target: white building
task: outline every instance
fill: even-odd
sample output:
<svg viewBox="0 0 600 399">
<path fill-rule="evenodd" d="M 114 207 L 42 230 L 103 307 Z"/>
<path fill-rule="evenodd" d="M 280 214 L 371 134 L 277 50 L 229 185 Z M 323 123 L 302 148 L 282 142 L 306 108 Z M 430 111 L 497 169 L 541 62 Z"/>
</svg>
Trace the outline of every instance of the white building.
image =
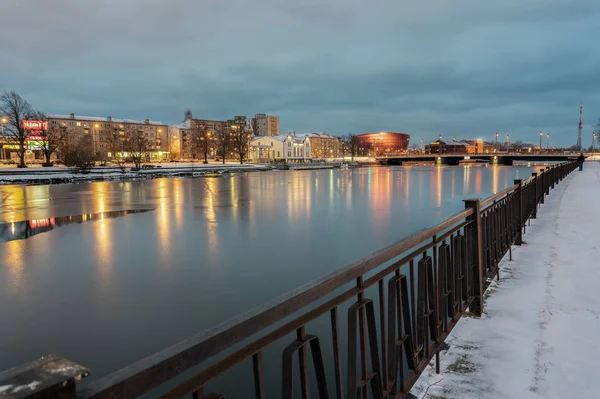
<svg viewBox="0 0 600 399">
<path fill-rule="evenodd" d="M 252 162 L 261 163 L 281 162 L 285 160 L 284 147 L 284 142 L 287 136 L 276 136 L 272 137 L 264 136 L 260 136 L 250 140 L 250 146 L 249 157 Z"/>
<path fill-rule="evenodd" d="M 311 141 L 309 136 L 297 136 L 292 133 L 282 136 L 271 136 L 255 137 L 250 143 L 250 157 L 253 162 L 261 163 L 278 162 L 310 162 L 312 158 L 311 153 Z"/>
</svg>

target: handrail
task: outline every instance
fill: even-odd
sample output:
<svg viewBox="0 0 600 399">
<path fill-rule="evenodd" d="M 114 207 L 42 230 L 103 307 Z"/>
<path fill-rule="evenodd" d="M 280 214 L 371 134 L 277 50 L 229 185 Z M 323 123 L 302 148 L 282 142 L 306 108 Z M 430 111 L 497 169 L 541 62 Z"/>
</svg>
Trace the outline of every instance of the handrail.
<svg viewBox="0 0 600 399">
<path fill-rule="evenodd" d="M 352 281 L 377 267 L 409 250 L 429 237 L 439 234 L 458 222 L 474 214 L 472 209 L 466 209 L 455 214 L 448 219 L 429 229 L 425 229 L 347 265 L 343 268 L 289 292 L 226 321 L 208 330 L 188 338 L 174 345 L 123 368 L 113 373 L 91 382 L 86 387 L 86 394 L 92 397 L 97 394 L 105 394 L 119 390 L 119 384 L 126 380 L 138 378 L 145 381 L 151 378 L 152 386 L 146 385 L 144 390 L 135 394 L 138 395 L 171 379 L 185 370 L 194 366 L 292 314 L 309 304 L 320 299 L 334 290 Z M 159 376 L 154 375 L 154 368 L 163 368 L 168 371 Z"/>
<path fill-rule="evenodd" d="M 96 398 L 113 397 L 136 397 L 172 379 L 184 371 L 199 364 L 283 320 L 345 285 L 354 281 L 361 281 L 364 275 L 403 254 L 412 251 L 393 265 L 406 262 L 423 251 L 439 248 L 440 244 L 453 237 L 462 229 L 466 232 L 479 228 L 464 221 L 480 217 L 473 208 L 466 208 L 431 228 L 422 230 L 358 260 L 340 269 L 237 316 L 206 331 L 193 336 L 117 371 L 92 382 L 78 389 L 79 396 Z M 207 381 L 258 351 L 267 344 L 286 335 L 355 295 L 359 295 L 366 287 L 362 285 L 350 289 L 250 344 L 202 372 L 170 393 L 174 397 L 188 392 L 203 381 Z M 479 202 L 478 212 L 491 212 L 496 201 L 505 198 L 510 200 L 509 204 L 514 209 L 520 190 L 531 185 L 536 179 L 529 178 Z M 497 265 L 486 261 L 481 264 L 488 270 L 483 272 L 484 278 L 497 270 Z M 554 169 L 566 164 L 557 164 L 544 172 L 537 179 L 551 184 L 546 176 Z M 509 245 L 521 236 L 511 233 Z M 524 222 L 522 212 L 517 224 L 523 226 Z M 376 274 L 384 276 L 389 267 Z M 377 282 L 369 278 L 369 285 Z M 511 213 L 506 213 L 506 217 L 513 217 Z M 563 167 L 563 175 L 568 170 Z M 441 234 L 440 239 L 435 238 Z"/>
<path fill-rule="evenodd" d="M 296 330 L 297 338 L 283 350 L 282 381 L 283 397 L 292 397 L 292 359 L 295 353 L 299 355 L 303 391 L 308 389 L 307 355 L 306 346 L 310 345 L 319 391 L 324 397 L 328 391 L 319 336 L 305 334 L 305 326 L 317 318 L 330 313 L 337 398 L 356 398 L 358 392 L 366 393 L 368 382 L 376 398 L 405 396 L 434 355 L 439 372 L 440 346 L 467 309 L 480 316 L 483 309 L 483 295 L 490 279 L 497 277 L 501 259 L 511 252 L 512 245 L 521 245 L 524 228 L 530 218 L 535 218 L 539 204 L 543 204 L 545 195 L 577 166 L 573 161 L 545 168 L 539 175 L 523 180 L 515 180 L 515 184 L 483 200 L 471 199 L 465 201 L 465 209 L 434 226 L 415 233 L 325 276 L 269 301 L 216 326 L 85 385 L 76 384 L 76 397 L 81 398 L 131 398 L 139 396 L 171 380 L 187 370 L 209 360 L 205 368 L 167 393 L 165 397 L 179 397 L 189 393 L 202 398 L 204 385 L 241 362 L 252 358 L 256 398 L 264 398 L 262 350 Z M 348 349 L 346 389 L 343 385 L 339 330 L 338 309 L 353 298 L 357 299 L 348 309 L 347 331 Z M 367 289 L 378 289 L 378 304 L 366 297 Z M 243 343 L 243 347 L 228 354 L 230 349 Z M 213 360 L 216 355 L 226 355 L 225 359 Z M 75 381 L 67 381 L 64 386 L 72 386 Z M 375 315 L 376 306 L 379 312 L 378 322 Z M 372 360 L 369 370 L 367 356 Z M 360 338 L 355 334 L 360 327 Z"/>
</svg>

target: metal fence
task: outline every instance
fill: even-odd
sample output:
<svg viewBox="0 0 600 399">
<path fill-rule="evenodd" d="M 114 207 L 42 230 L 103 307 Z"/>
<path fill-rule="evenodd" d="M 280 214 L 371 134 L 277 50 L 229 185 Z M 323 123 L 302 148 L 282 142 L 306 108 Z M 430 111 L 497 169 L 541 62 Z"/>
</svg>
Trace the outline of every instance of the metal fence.
<svg viewBox="0 0 600 399">
<path fill-rule="evenodd" d="M 341 269 L 202 334 L 197 335 L 116 372 L 85 385 L 78 386 L 75 395 L 80 398 L 127 398 L 140 396 L 163 384 L 162 397 L 226 398 L 208 389 L 215 378 L 226 378 L 236 368 L 236 373 L 247 373 L 252 383 L 243 397 L 265 398 L 267 389 L 273 393 L 273 387 L 265 380 L 276 381 L 275 396 L 285 398 L 315 396 L 321 398 L 404 398 L 429 362 L 434 359 L 438 373 L 441 345 L 462 315 L 468 311 L 478 317 L 483 312 L 483 294 L 491 279 L 498 277 L 500 260 L 511 251 L 511 245 L 520 245 L 528 220 L 536 217 L 538 207 L 552 188 L 577 167 L 575 162 L 567 162 L 548 167 L 526 180 L 515 180 L 514 185 L 485 200 L 471 199 L 465 201 L 465 209 L 438 225 L 395 243 Z M 195 372 L 182 381 L 176 377 L 193 367 Z M 275 360 L 264 353 L 275 346 Z M 229 385 L 236 383 L 236 378 L 230 377 Z M 322 320 L 317 329 L 312 322 Z"/>
</svg>

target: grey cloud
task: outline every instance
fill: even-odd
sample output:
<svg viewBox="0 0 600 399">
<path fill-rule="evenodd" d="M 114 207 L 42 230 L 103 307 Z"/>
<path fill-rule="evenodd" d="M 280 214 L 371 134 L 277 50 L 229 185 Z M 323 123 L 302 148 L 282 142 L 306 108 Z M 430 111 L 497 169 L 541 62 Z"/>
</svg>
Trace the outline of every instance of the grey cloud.
<svg viewBox="0 0 600 399">
<path fill-rule="evenodd" d="M 491 137 L 495 131 L 511 132 L 524 140 L 535 142 L 540 129 L 552 131 L 556 144 L 572 144 L 575 140 L 579 101 L 585 101 L 585 133 L 591 135 L 591 126 L 599 113 L 600 56 L 595 49 L 600 6 L 597 1 L 509 0 L 494 3 L 471 0 L 430 0 L 425 2 L 381 0 L 370 3 L 344 0 L 256 1 L 112 0 L 94 1 L 58 0 L 4 0 L 0 17 L 0 90 L 17 90 L 35 106 L 51 112 L 88 114 L 157 119 L 170 123 L 180 122 L 187 107 L 197 115 L 209 118 L 228 118 L 234 115 L 264 112 L 281 115 L 282 130 L 326 130 L 335 134 L 388 129 L 406 131 L 429 140 L 439 135 Z"/>
</svg>

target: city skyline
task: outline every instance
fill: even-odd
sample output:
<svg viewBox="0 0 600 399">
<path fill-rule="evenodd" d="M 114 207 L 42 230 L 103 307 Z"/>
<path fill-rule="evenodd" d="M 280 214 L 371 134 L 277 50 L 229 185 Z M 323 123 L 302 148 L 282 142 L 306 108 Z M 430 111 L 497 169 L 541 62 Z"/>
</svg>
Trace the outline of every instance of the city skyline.
<svg viewBox="0 0 600 399">
<path fill-rule="evenodd" d="M 336 0 L 323 4 L 316 1 L 278 4 L 264 1 L 193 4 L 184 1 L 160 2 L 129 1 L 126 5 L 112 0 L 87 4 L 65 0 L 49 3 L 7 0 L 0 15 L 2 37 L 18 36 L 19 40 L 1 41 L 0 90 L 16 90 L 36 108 L 48 112 L 161 120 L 170 125 L 182 122 L 187 107 L 201 118 L 221 120 L 260 112 L 281 117 L 281 131 L 326 131 L 336 135 L 382 130 L 411 133 L 413 143 L 435 140 L 437 136 L 494 140 L 496 130 L 504 137 L 537 144 L 539 131 L 552 134 L 552 145 L 565 146 L 576 144 L 580 101 L 584 103 L 583 147 L 591 145 L 592 128 L 600 114 L 598 89 L 600 58 L 594 51 L 594 22 L 600 14 L 600 5 L 588 0 L 569 4 L 558 0 L 522 2 L 510 0 L 497 4 L 481 4 L 467 0 L 449 3 L 436 0 L 433 5 L 385 1 L 378 6 L 352 5 Z"/>
</svg>

